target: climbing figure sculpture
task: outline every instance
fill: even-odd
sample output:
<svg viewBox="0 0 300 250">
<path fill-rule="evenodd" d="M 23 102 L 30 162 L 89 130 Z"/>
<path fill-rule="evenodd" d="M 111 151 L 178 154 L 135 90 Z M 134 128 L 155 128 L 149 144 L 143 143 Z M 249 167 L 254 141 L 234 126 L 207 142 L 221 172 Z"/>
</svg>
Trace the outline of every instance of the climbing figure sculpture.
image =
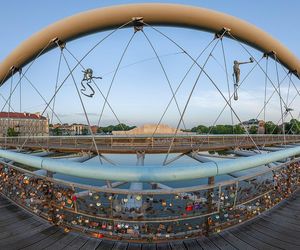
<svg viewBox="0 0 300 250">
<path fill-rule="evenodd" d="M 95 93 L 94 89 L 92 88 L 90 84 L 93 78 L 94 79 L 102 79 L 102 77 L 97 77 L 93 76 L 93 70 L 90 68 L 85 69 L 87 70 L 81 71 L 84 73 L 83 78 L 81 82 L 82 87 L 81 92 L 84 95 L 88 97 L 93 97 L 93 96 Z M 85 93 L 87 88 L 86 89 L 85 83 L 88 86 L 91 91 L 91 93 L 89 94 Z"/>
<path fill-rule="evenodd" d="M 238 100 L 238 96 L 237 91 L 239 85 L 240 79 L 240 67 L 238 67 L 242 64 L 244 64 L 253 63 L 254 61 L 252 57 L 251 58 L 250 56 L 249 61 L 245 62 L 238 62 L 236 59 L 234 62 L 233 69 L 234 85 L 234 100 Z"/>
</svg>

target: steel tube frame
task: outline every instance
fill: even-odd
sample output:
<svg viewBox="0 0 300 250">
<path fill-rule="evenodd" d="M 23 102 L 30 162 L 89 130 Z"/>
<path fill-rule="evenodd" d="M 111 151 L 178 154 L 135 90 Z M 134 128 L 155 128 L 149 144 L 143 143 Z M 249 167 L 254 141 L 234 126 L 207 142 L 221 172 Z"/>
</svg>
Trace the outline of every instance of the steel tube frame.
<svg viewBox="0 0 300 250">
<path fill-rule="evenodd" d="M 230 34 L 237 39 L 265 53 L 275 52 L 278 60 L 293 73 L 299 77 L 300 71 L 300 60 L 295 56 L 284 46 L 278 41 L 262 30 L 247 22 L 229 15 L 206 9 L 183 5 L 150 3 L 152 4 L 139 4 L 123 5 L 97 9 L 81 13 L 61 20 L 47 27 L 35 34 L 25 41 L 10 54 L 0 65 L 0 82 L 4 82 L 6 78 L 9 78 L 8 73 L 12 67 L 21 68 L 35 58 L 53 39 L 57 38 L 65 42 L 93 33 L 119 27 L 136 17 L 142 17 L 145 23 L 152 25 L 159 25 L 192 28 L 217 33 L 224 28 L 230 29 Z M 56 47 L 56 43 L 52 43 L 44 52 Z"/>
<path fill-rule="evenodd" d="M 102 180 L 136 182 L 155 182 L 174 181 L 195 179 L 227 174 L 252 168 L 295 156 L 300 155 L 300 146 L 297 147 L 286 149 L 279 151 L 231 160 L 227 160 L 215 162 L 208 162 L 193 166 L 179 166 L 165 167 L 154 165 L 148 165 L 141 168 L 140 166 L 110 166 L 100 165 L 97 163 L 85 163 L 85 164 L 63 160 L 51 159 L 27 155 L 20 153 L 13 152 L 5 150 L 0 150 L 0 157 L 4 158 L 39 169 L 43 169 L 54 172 L 78 177 Z"/>
</svg>

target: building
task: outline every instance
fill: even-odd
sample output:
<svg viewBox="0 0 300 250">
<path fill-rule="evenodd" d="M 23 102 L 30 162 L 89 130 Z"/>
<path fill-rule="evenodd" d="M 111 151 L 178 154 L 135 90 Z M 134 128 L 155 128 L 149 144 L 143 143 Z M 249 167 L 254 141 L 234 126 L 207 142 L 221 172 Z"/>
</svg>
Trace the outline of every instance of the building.
<svg viewBox="0 0 300 250">
<path fill-rule="evenodd" d="M 62 135 L 65 136 L 70 135 L 68 136 L 81 135 L 85 135 L 90 134 L 89 128 L 87 125 L 74 123 L 70 125 L 66 123 L 65 124 L 61 124 L 57 123 L 59 124 L 54 124 L 51 128 L 50 133 L 51 135 L 56 136 Z"/>
<path fill-rule="evenodd" d="M 256 133 L 259 134 L 264 134 L 265 132 L 265 122 L 261 120 L 255 119 L 251 119 L 247 121 L 245 121 L 239 124 L 241 127 L 245 129 L 249 132 L 251 132 L 251 128 L 255 128 L 256 129 Z"/>
<path fill-rule="evenodd" d="M 150 135 L 154 133 L 155 131 L 155 134 L 167 135 L 168 134 L 175 134 L 176 130 L 176 129 L 164 124 L 160 124 L 158 127 L 156 124 L 146 124 L 139 127 L 126 131 L 112 131 L 112 134 L 115 135 L 126 135 L 124 134 L 133 135 Z M 177 134 L 193 134 L 195 133 L 185 132 L 179 130 L 178 129 Z"/>
<path fill-rule="evenodd" d="M 38 136 L 49 135 L 49 128 L 48 119 L 45 117 L 40 115 L 40 113 L 31 114 L 31 113 L 4 112 L 0 112 L 0 135 L 3 136 L 11 135 L 12 136 L 28 136 L 26 135 Z"/>
<path fill-rule="evenodd" d="M 98 128 L 100 128 L 96 125 L 95 125 L 91 126 L 92 133 L 94 134 L 94 135 L 98 133 Z"/>
</svg>

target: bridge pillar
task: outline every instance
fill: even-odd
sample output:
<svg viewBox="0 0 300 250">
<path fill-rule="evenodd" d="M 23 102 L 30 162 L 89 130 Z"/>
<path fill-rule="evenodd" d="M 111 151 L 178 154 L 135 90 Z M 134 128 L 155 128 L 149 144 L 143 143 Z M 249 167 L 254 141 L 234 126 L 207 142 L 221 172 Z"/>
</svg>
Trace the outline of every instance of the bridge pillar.
<svg viewBox="0 0 300 250">
<path fill-rule="evenodd" d="M 53 177 L 55 173 L 56 172 L 48 171 L 47 169 L 46 174 L 47 177 L 53 178 Z"/>
<path fill-rule="evenodd" d="M 214 191 L 214 189 L 213 188 L 208 190 L 207 198 L 208 206 L 208 210 L 207 212 L 208 214 L 212 212 L 213 210 L 213 196 L 211 195 Z M 206 236 L 209 236 L 210 232 L 211 219 L 212 218 L 208 217 L 206 219 L 206 233 L 205 231 Z M 215 177 L 213 176 L 208 178 L 208 185 L 213 185 L 215 182 Z"/>
</svg>

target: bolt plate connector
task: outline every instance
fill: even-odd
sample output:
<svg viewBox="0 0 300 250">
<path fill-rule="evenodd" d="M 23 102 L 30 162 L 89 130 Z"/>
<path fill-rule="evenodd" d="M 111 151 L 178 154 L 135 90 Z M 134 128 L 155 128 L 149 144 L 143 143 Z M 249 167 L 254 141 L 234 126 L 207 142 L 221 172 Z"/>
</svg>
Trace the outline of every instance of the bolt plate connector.
<svg viewBox="0 0 300 250">
<path fill-rule="evenodd" d="M 62 49 L 64 49 L 66 45 L 66 42 L 63 41 L 56 37 L 54 38 L 49 42 L 51 42 L 57 44 L 57 46 L 61 48 Z"/>
<path fill-rule="evenodd" d="M 16 66 L 12 66 L 10 67 L 10 71 L 13 75 L 15 72 L 22 72 L 21 68 L 17 68 Z"/>
<path fill-rule="evenodd" d="M 263 55 L 263 57 L 267 57 L 266 58 L 270 57 L 274 58 L 276 56 L 276 52 L 272 50 L 273 51 L 267 52 L 266 51 Z"/>
<path fill-rule="evenodd" d="M 215 32 L 215 36 L 216 40 L 218 38 L 223 38 L 225 34 L 230 32 L 231 29 L 229 28 L 223 27 L 221 30 L 216 33 Z"/>
<path fill-rule="evenodd" d="M 142 31 L 144 26 L 143 19 L 143 17 L 133 17 L 132 20 L 133 25 L 134 29 L 135 32 Z"/>
</svg>

